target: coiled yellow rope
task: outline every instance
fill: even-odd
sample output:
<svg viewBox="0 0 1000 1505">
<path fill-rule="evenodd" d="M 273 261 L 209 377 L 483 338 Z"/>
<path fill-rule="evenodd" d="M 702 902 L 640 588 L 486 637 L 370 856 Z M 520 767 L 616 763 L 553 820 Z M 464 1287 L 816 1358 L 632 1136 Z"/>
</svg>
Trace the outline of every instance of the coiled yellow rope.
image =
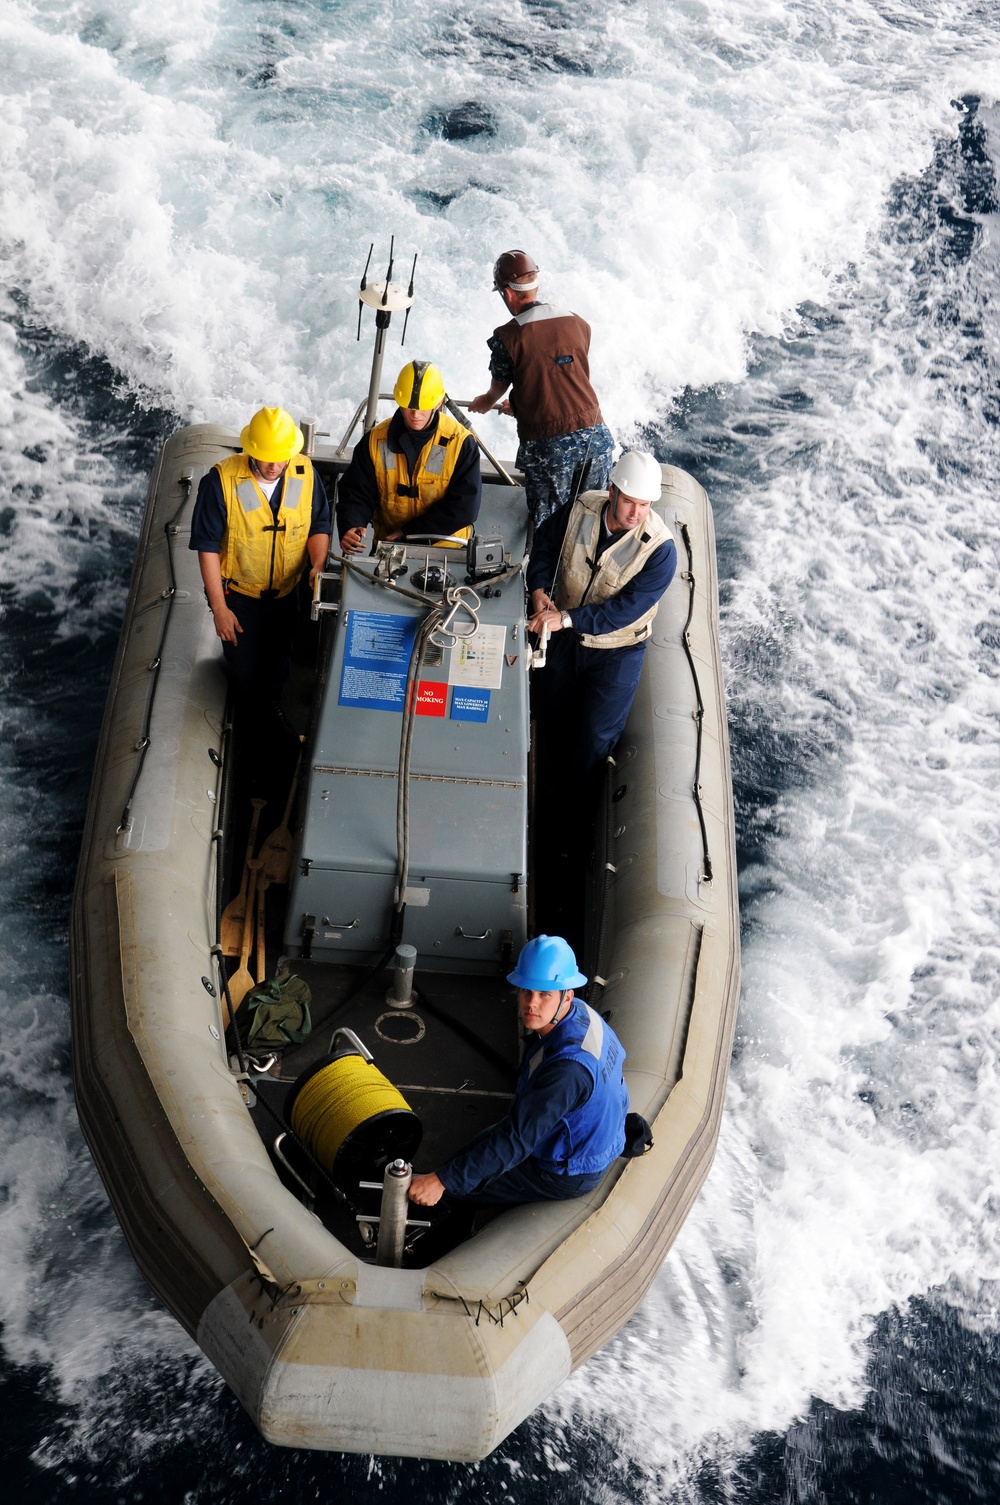
<svg viewBox="0 0 1000 1505">
<path fill-rule="evenodd" d="M 409 1105 L 399 1092 L 377 1068 L 357 1054 L 349 1054 L 327 1064 L 303 1085 L 296 1095 L 290 1114 L 292 1130 L 328 1172 L 332 1171 L 335 1158 L 348 1137 L 361 1125 L 389 1111 L 411 1113 Z"/>
</svg>

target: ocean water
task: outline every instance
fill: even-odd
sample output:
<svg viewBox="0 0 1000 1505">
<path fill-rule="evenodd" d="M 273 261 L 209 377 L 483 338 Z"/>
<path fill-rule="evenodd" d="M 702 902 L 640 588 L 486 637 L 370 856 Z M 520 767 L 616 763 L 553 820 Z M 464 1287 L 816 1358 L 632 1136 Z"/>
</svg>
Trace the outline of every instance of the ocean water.
<svg viewBox="0 0 1000 1505">
<path fill-rule="evenodd" d="M 1000 1498 L 1000 1216 L 995 1169 L 1000 1097 L 1000 579 L 998 338 L 1000 51 L 996 6 L 969 0 L 632 3 L 624 0 L 486 0 L 482 5 L 250 0 L 0 0 L 3 124 L 0 134 L 0 718 L 7 755 L 0 767 L 0 1431 L 7 1484 L 26 1502 L 215 1501 L 600 1502 L 989 1502 Z M 500 317 L 489 268 L 499 250 L 523 244 L 543 266 L 543 293 L 591 320 L 595 385 L 619 441 L 643 441 L 702 480 L 716 504 L 741 869 L 745 985 L 725 1122 L 711 1178 L 637 1317 L 486 1462 L 476 1467 L 281 1452 L 267 1447 L 180 1329 L 150 1298 L 130 1259 L 76 1126 L 69 1078 L 66 921 L 90 769 L 150 464 L 164 435 L 191 419 L 241 423 L 262 402 L 281 402 L 338 435 L 367 387 L 368 344 L 355 345 L 357 283 L 372 239 L 381 268 L 393 233 L 403 270 L 420 253 L 406 354 L 440 359 L 452 394 L 468 398 L 487 386 L 484 339 Z M 512 454 L 510 426 L 496 417 L 482 431 L 493 449 Z"/>
</svg>

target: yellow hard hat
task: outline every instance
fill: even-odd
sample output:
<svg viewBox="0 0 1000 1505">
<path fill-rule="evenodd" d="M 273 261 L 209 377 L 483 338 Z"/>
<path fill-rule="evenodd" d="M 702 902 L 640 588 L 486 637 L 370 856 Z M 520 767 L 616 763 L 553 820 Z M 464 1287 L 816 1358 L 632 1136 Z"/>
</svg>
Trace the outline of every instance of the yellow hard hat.
<svg viewBox="0 0 1000 1505">
<path fill-rule="evenodd" d="M 278 463 L 289 460 L 302 450 L 304 442 L 303 434 L 287 411 L 279 407 L 265 407 L 256 412 L 241 434 L 241 443 L 245 452 L 263 463 Z"/>
<path fill-rule="evenodd" d="M 400 372 L 393 391 L 394 399 L 401 408 L 427 410 L 436 408 L 445 396 L 445 387 L 439 367 L 430 362 L 414 360 L 404 366 Z"/>
</svg>

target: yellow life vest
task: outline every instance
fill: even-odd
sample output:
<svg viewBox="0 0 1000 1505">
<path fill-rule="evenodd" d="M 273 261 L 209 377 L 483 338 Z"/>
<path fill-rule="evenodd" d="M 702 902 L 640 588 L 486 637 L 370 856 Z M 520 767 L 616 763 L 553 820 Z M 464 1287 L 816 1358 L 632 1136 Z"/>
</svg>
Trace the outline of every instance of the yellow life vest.
<svg viewBox="0 0 1000 1505">
<path fill-rule="evenodd" d="M 258 598 L 265 595 L 287 596 L 295 587 L 308 560 L 308 539 L 311 527 L 314 472 L 311 462 L 300 454 L 290 461 L 280 483 L 282 490 L 277 518 L 250 467 L 247 454 L 234 455 L 217 464 L 228 519 L 220 552 L 220 567 L 224 583 L 242 595 Z"/>
<path fill-rule="evenodd" d="M 409 475 L 406 455 L 392 450 L 388 442 L 390 419 L 375 425 L 369 434 L 369 446 L 379 492 L 379 504 L 373 520 L 374 537 L 377 541 L 398 530 L 425 512 L 446 494 L 463 445 L 471 431 L 442 410 L 438 415 L 437 428 L 421 451 L 413 475 Z M 471 525 L 455 530 L 452 536 L 464 539 L 471 535 Z"/>
<path fill-rule="evenodd" d="M 570 515 L 560 556 L 554 600 L 559 609 L 572 612 L 573 607 L 602 602 L 619 593 L 643 568 L 657 548 L 671 539 L 664 521 L 651 509 L 642 525 L 618 534 L 598 558 L 597 551 L 602 525 L 601 515 L 608 496 L 607 491 L 590 491 L 579 496 Z M 658 604 L 624 627 L 602 635 L 580 634 L 580 643 L 588 647 L 608 649 L 633 645 L 650 637 Z"/>
</svg>

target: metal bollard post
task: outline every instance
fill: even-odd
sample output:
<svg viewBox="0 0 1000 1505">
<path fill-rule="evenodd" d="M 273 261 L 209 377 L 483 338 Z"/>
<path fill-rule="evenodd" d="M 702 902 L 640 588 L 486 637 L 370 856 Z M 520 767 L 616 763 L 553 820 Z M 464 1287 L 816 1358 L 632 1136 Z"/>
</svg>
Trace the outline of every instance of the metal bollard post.
<svg viewBox="0 0 1000 1505">
<path fill-rule="evenodd" d="M 386 1001 L 390 1006 L 400 1008 L 410 1008 L 412 1001 L 412 990 L 413 976 L 418 950 L 412 945 L 400 942 L 396 949 L 393 966 L 393 979 L 392 986 L 386 996 Z"/>
<path fill-rule="evenodd" d="M 376 1266 L 401 1268 L 402 1263 L 408 1208 L 408 1192 L 412 1178 L 412 1167 L 401 1159 L 396 1159 L 386 1167 L 383 1184 L 376 1258 Z"/>
<path fill-rule="evenodd" d="M 299 420 L 299 427 L 303 435 L 303 445 L 302 454 L 310 458 L 314 450 L 318 421 L 315 417 L 304 417 Z"/>
</svg>

